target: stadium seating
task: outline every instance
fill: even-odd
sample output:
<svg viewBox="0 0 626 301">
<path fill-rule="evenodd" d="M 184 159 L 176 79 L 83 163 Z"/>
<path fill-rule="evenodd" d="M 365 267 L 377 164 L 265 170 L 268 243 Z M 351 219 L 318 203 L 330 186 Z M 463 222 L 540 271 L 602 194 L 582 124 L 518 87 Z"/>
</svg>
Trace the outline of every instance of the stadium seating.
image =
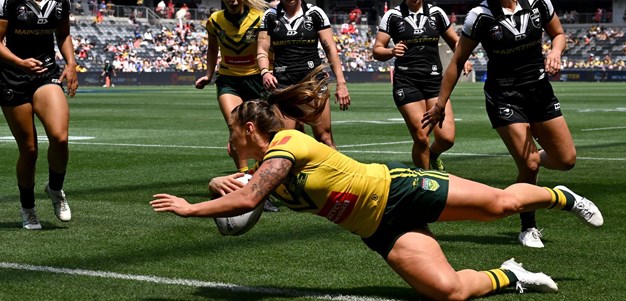
<svg viewBox="0 0 626 301">
<path fill-rule="evenodd" d="M 99 71 L 106 60 L 113 62 L 118 71 L 132 72 L 137 71 L 202 71 L 206 67 L 204 63 L 206 55 L 206 35 L 201 20 L 188 20 L 182 30 L 175 20 L 161 20 L 155 24 L 143 23 L 134 24 L 126 18 L 107 17 L 97 25 L 92 17 L 83 16 L 77 18 L 71 29 L 75 44 L 78 63 L 89 71 Z M 624 28 L 586 24 L 564 24 L 568 45 L 563 55 L 564 68 L 585 69 L 596 69 L 601 68 L 623 70 L 626 59 L 626 39 L 624 35 Z M 363 25 L 356 32 L 341 34 L 341 25 L 334 25 L 339 52 L 345 71 L 378 72 L 388 72 L 394 61 L 381 62 L 374 60 L 370 54 L 374 41 L 376 28 Z M 486 70 L 487 58 L 480 44 L 471 57 L 475 70 Z M 544 36 L 544 48 L 549 49 L 549 39 Z M 63 63 L 61 57 L 57 56 L 59 63 Z M 153 39 L 145 35 L 149 31 Z"/>
</svg>

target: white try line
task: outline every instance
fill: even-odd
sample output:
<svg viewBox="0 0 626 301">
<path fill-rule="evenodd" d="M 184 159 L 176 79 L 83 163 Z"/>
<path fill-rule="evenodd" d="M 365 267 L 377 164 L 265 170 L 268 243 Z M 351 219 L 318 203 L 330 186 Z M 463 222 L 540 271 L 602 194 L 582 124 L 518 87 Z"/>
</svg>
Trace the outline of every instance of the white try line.
<svg viewBox="0 0 626 301">
<path fill-rule="evenodd" d="M 0 262 L 0 268 L 40 272 L 62 274 L 77 276 L 100 277 L 100 278 L 117 279 L 147 282 L 159 284 L 211 288 L 227 290 L 235 292 L 248 293 L 270 294 L 291 297 L 308 297 L 322 300 L 351 301 L 363 300 L 370 301 L 394 301 L 397 299 L 390 299 L 353 295 L 331 294 L 273 288 L 255 287 L 238 285 L 219 282 L 212 282 L 189 279 L 158 277 L 159 276 L 141 275 L 125 274 L 103 271 L 62 268 L 5 262 Z"/>
</svg>

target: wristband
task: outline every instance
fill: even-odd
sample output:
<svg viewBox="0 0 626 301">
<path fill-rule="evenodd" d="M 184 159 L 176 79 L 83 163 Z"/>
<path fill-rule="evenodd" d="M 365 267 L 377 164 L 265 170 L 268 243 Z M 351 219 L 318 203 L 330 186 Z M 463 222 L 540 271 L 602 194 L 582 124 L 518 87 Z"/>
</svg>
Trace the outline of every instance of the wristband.
<svg viewBox="0 0 626 301">
<path fill-rule="evenodd" d="M 262 68 L 261 71 L 261 76 L 263 76 L 268 73 L 272 73 L 271 72 L 268 68 Z"/>
</svg>

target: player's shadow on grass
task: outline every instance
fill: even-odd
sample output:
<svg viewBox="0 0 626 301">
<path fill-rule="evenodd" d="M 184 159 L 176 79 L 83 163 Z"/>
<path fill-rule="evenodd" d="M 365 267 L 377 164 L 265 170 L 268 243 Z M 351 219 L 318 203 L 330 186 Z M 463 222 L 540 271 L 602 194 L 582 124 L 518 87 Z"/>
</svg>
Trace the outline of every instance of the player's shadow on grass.
<svg viewBox="0 0 626 301">
<path fill-rule="evenodd" d="M 269 287 L 246 287 L 222 288 L 209 288 L 207 287 L 199 288 L 194 295 L 213 300 L 236 301 L 244 300 L 251 301 L 257 301 L 268 299 L 281 299 L 290 300 L 296 298 L 301 298 L 313 300 L 328 299 L 333 297 L 353 300 L 366 299 L 382 299 L 405 300 L 421 300 L 410 287 L 373 286 L 341 289 L 317 289 L 290 287 L 275 288 Z"/>
<path fill-rule="evenodd" d="M 0 229 L 27 231 L 29 231 L 22 228 L 20 217 L 18 216 L 15 221 L 7 222 L 0 222 Z M 67 227 L 63 226 L 59 226 L 53 223 L 40 221 L 40 222 L 42 226 L 42 230 L 30 230 L 33 231 L 50 231 L 63 229 L 67 229 Z"/>
<path fill-rule="evenodd" d="M 452 243 L 474 243 L 482 245 L 514 245 L 518 244 L 518 232 L 500 232 L 495 235 L 488 235 L 480 234 L 482 235 L 462 234 L 440 234 L 434 233 L 437 240 L 441 242 Z M 549 242 L 549 240 L 543 239 L 544 242 Z"/>
</svg>

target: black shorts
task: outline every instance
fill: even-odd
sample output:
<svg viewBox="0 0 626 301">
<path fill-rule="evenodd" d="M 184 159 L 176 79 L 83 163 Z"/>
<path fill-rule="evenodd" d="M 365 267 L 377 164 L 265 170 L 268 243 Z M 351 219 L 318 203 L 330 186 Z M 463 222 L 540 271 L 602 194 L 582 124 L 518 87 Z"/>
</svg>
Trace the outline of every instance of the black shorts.
<svg viewBox="0 0 626 301">
<path fill-rule="evenodd" d="M 308 75 L 309 71 L 305 71 L 303 72 L 292 72 L 274 73 L 275 78 L 276 78 L 280 87 L 283 87 L 295 84 L 299 82 Z"/>
<path fill-rule="evenodd" d="M 278 73 L 274 75 L 278 82 L 277 88 L 282 89 L 294 84 L 296 84 L 306 77 L 310 71 L 304 72 L 298 72 Z M 316 77 L 319 81 L 325 77 L 329 77 L 331 75 L 327 72 L 320 72 Z M 326 86 L 321 89 L 324 91 L 329 88 Z"/>
<path fill-rule="evenodd" d="M 230 76 L 218 74 L 215 82 L 217 89 L 217 93 L 218 97 L 224 94 L 232 94 L 241 97 L 243 101 L 258 99 L 262 99 L 265 92 L 260 74 L 256 74 L 247 76 Z"/>
<path fill-rule="evenodd" d="M 308 75 L 313 69 L 311 70 L 297 72 L 293 72 L 273 73 L 278 82 L 279 88 L 284 87 L 298 83 Z M 326 77 L 331 77 L 325 67 L 325 71 L 320 73 L 315 77 L 320 80 Z"/>
<path fill-rule="evenodd" d="M 485 86 L 486 108 L 492 127 L 496 128 L 509 125 L 515 123 L 522 123 L 543 122 L 563 115 L 560 109 L 560 104 L 554 93 L 551 85 L 548 80 L 544 80 L 531 84 L 502 88 Z"/>
<path fill-rule="evenodd" d="M 23 104 L 32 102 L 34 93 L 41 87 L 48 84 L 55 84 L 62 87 L 62 83 L 59 79 L 62 73 L 60 68 L 55 64 L 51 69 L 44 74 L 36 76 L 27 75 L 22 72 L 18 71 L 13 68 L 5 68 L 5 65 L 0 66 L 0 106 L 5 106 L 9 107 L 14 106 L 18 106 Z"/>
<path fill-rule="evenodd" d="M 369 237 L 361 239 L 366 245 L 386 259 L 397 239 L 404 234 L 413 230 L 423 227 L 430 223 L 438 220 L 446 204 L 449 186 L 448 173 L 431 170 L 425 170 L 418 168 L 410 168 L 402 163 L 387 163 L 392 179 L 388 199 L 382 219 L 376 231 Z"/>
<path fill-rule="evenodd" d="M 393 79 L 393 95 L 394 101 L 397 107 L 400 107 L 409 103 L 416 102 L 437 97 L 439 94 L 441 82 L 441 76 L 435 77 L 421 78 L 415 75 L 401 74 L 395 73 Z"/>
</svg>

